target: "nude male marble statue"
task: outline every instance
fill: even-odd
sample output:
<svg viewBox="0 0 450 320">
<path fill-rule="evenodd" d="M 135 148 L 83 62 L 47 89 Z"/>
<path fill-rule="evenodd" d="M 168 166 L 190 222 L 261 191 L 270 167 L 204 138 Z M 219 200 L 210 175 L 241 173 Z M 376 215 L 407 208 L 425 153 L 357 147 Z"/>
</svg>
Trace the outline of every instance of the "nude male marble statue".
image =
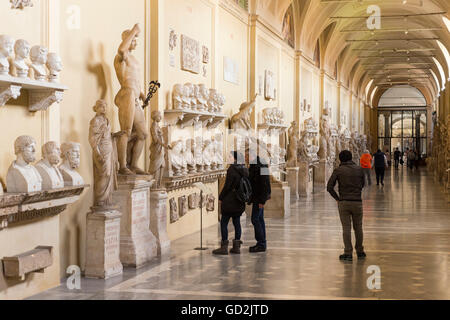
<svg viewBox="0 0 450 320">
<path fill-rule="evenodd" d="M 131 30 L 127 30 L 122 33 L 122 42 L 119 47 L 118 52 L 114 61 L 114 66 L 121 88 L 115 98 L 115 103 L 119 109 L 119 121 L 121 129 L 124 133 L 118 139 L 117 146 L 119 165 L 120 165 L 119 174 L 126 175 L 132 175 L 136 174 L 141 175 L 146 173 L 138 167 L 138 162 L 141 155 L 148 135 L 144 112 L 142 105 L 140 100 L 144 101 L 147 97 L 141 89 L 140 80 L 141 82 L 139 62 L 132 54 L 132 51 L 136 49 L 137 43 L 137 39 L 140 33 L 140 28 L 138 23 Z M 127 160 L 127 154 L 129 154 L 129 158 Z"/>
<path fill-rule="evenodd" d="M 61 152 L 59 147 L 56 142 L 50 141 L 43 145 L 42 150 L 43 159 L 36 164 L 36 168 L 41 176 L 42 178 L 42 190 L 49 190 L 63 188 L 64 186 L 64 180 L 62 175 L 58 168 L 58 166 L 61 160 Z"/>
<path fill-rule="evenodd" d="M 8 171 L 6 180 L 7 192 L 10 193 L 22 193 L 37 192 L 42 190 L 42 179 L 38 171 L 31 163 L 36 160 L 35 154 L 36 150 L 36 142 L 32 136 L 19 136 L 14 143 L 15 154 L 17 158 L 11 165 Z"/>
<path fill-rule="evenodd" d="M 61 145 L 61 153 L 63 161 L 59 168 L 64 180 L 65 186 L 79 186 L 84 184 L 84 181 L 80 174 L 75 170 L 79 168 L 80 162 L 80 144 L 72 142 L 66 142 Z"/>
</svg>

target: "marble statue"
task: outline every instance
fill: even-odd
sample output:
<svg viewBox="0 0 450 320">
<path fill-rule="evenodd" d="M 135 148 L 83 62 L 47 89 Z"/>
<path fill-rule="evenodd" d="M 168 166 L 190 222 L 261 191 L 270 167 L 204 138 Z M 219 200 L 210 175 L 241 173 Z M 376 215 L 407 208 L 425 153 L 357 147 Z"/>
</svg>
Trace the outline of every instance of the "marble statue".
<svg viewBox="0 0 450 320">
<path fill-rule="evenodd" d="M 0 35 L 0 75 L 8 75 L 10 71 L 10 64 L 9 59 L 12 55 L 14 51 L 14 39 L 11 37 L 7 35 Z"/>
<path fill-rule="evenodd" d="M 115 103 L 119 109 L 119 121 L 121 129 L 124 133 L 118 138 L 117 147 L 119 166 L 119 174 L 126 175 L 141 175 L 147 173 L 138 167 L 138 162 L 143 150 L 148 133 L 144 112 L 140 100 L 144 101 L 146 97 L 140 86 L 141 81 L 139 61 L 131 54 L 137 45 L 137 39 L 140 33 L 140 28 L 137 23 L 131 30 L 127 30 L 122 33 L 122 42 L 119 47 L 118 52 L 114 60 L 114 66 L 121 88 L 115 98 Z"/>
<path fill-rule="evenodd" d="M 43 159 L 36 164 L 36 168 L 38 171 L 42 179 L 42 190 L 49 190 L 63 188 L 64 186 L 64 180 L 62 175 L 58 168 L 58 166 L 61 160 L 61 152 L 59 147 L 56 142 L 50 141 L 43 145 L 42 150 Z"/>
<path fill-rule="evenodd" d="M 226 102 L 226 100 L 225 96 L 221 93 L 220 92 L 217 96 L 217 108 L 216 112 L 218 113 L 222 113 L 223 112 L 223 108 Z"/>
<path fill-rule="evenodd" d="M 309 152 L 308 147 L 309 143 L 308 138 L 308 133 L 305 131 L 303 131 L 301 135 L 301 137 L 298 144 L 297 155 L 297 157 L 299 161 L 309 162 Z"/>
<path fill-rule="evenodd" d="M 211 212 L 215 210 L 215 198 L 212 194 L 208 194 L 210 195 L 207 195 L 206 211 Z"/>
<path fill-rule="evenodd" d="M 62 70 L 62 63 L 61 59 L 59 55 L 55 53 L 49 53 L 48 55 L 47 62 L 47 66 L 49 70 L 48 81 L 51 82 L 57 82 L 59 78 L 59 75 Z"/>
<path fill-rule="evenodd" d="M 15 154 L 17 158 L 11 165 L 8 170 L 6 181 L 7 193 L 24 193 L 37 192 L 42 190 L 42 178 L 36 168 L 31 163 L 36 160 L 35 151 L 36 153 L 36 141 L 31 136 L 19 136 L 14 143 Z"/>
<path fill-rule="evenodd" d="M 80 143 L 68 142 L 61 145 L 61 153 L 63 161 L 59 168 L 63 178 L 65 186 L 79 186 L 84 185 L 84 181 L 80 174 L 76 170 L 80 165 Z"/>
<path fill-rule="evenodd" d="M 186 171 L 187 165 L 185 160 L 183 156 L 184 146 L 184 144 L 182 140 L 177 140 L 172 143 L 172 147 L 169 153 L 170 162 L 174 173 L 174 176 L 182 176 L 185 171 Z"/>
<path fill-rule="evenodd" d="M 218 170 L 223 169 L 224 165 L 223 150 L 223 135 L 222 133 L 218 133 L 215 137 L 215 146 L 216 166 Z"/>
<path fill-rule="evenodd" d="M 255 95 L 255 96 L 252 101 L 242 103 L 240 107 L 240 111 L 236 114 L 232 116 L 230 123 L 231 127 L 231 129 L 236 130 L 240 130 L 249 131 L 252 129 L 251 124 L 251 113 L 256 103 L 256 99 L 258 95 Z"/>
<path fill-rule="evenodd" d="M 215 113 L 217 110 L 217 97 L 218 93 L 216 89 L 209 89 L 209 96 L 207 104 L 208 104 L 208 111 L 211 113 Z"/>
<path fill-rule="evenodd" d="M 357 131 L 353 131 L 355 132 L 352 132 L 350 142 L 350 151 L 351 151 L 353 156 L 353 160 L 355 163 L 359 163 L 360 155 L 358 143 L 359 139 L 359 136 Z"/>
<path fill-rule="evenodd" d="M 196 99 L 194 96 L 194 85 L 191 83 L 186 83 L 184 86 L 184 94 L 182 98 L 183 101 L 183 105 L 185 109 L 195 110 L 196 103 Z"/>
<path fill-rule="evenodd" d="M 204 142 L 203 147 L 203 159 L 204 171 L 208 171 L 212 170 L 215 166 L 214 151 L 214 146 L 211 140 L 207 138 Z"/>
<path fill-rule="evenodd" d="M 93 109 L 96 113 L 95 117 L 90 121 L 89 134 L 89 142 L 92 148 L 94 173 L 94 207 L 98 209 L 108 209 L 113 205 L 112 198 L 112 193 L 117 187 L 117 170 L 116 165 L 117 159 L 115 147 L 115 139 L 122 136 L 126 136 L 126 132 L 122 131 L 114 134 L 111 133 L 111 126 L 110 122 L 106 116 L 107 105 L 104 100 L 98 100 Z"/>
<path fill-rule="evenodd" d="M 198 86 L 197 84 L 198 91 L 196 96 L 197 100 L 197 110 L 200 111 L 206 111 L 208 110 L 208 106 L 207 105 L 209 96 L 209 92 L 205 85 L 203 84 L 199 84 Z"/>
<path fill-rule="evenodd" d="M 373 142 L 372 134 L 371 136 L 370 132 L 367 136 L 367 141 L 366 146 L 369 151 L 371 151 Z"/>
<path fill-rule="evenodd" d="M 184 108 L 183 99 L 184 93 L 184 89 L 183 85 L 179 84 L 175 84 L 177 85 L 174 85 L 172 96 L 173 104 L 173 109 L 178 110 L 183 110 Z"/>
<path fill-rule="evenodd" d="M 195 161 L 197 168 L 197 172 L 201 173 L 204 172 L 204 168 L 203 151 L 203 138 L 200 136 L 199 136 L 195 138 L 195 146 L 192 148 L 193 150 Z"/>
<path fill-rule="evenodd" d="M 323 113 L 321 117 L 320 124 L 320 143 L 319 156 L 320 160 L 323 160 L 327 161 L 329 160 L 330 152 L 329 142 L 331 137 L 331 124 L 330 117 L 329 115 L 330 111 L 328 107 L 327 107 L 323 109 Z"/>
<path fill-rule="evenodd" d="M 14 75 L 21 78 L 25 78 L 28 76 L 29 68 L 28 64 L 26 60 L 29 56 L 31 48 L 29 44 L 26 40 L 20 39 L 21 40 L 17 40 L 14 46 L 15 55 L 14 64 L 13 62 L 14 70 Z"/>
<path fill-rule="evenodd" d="M 46 81 L 47 79 L 47 71 L 46 66 L 48 53 L 48 49 L 42 46 L 36 45 L 31 48 L 30 53 L 31 64 L 30 67 L 33 71 L 34 75 L 34 79 L 40 81 Z"/>
<path fill-rule="evenodd" d="M 192 193 L 194 194 L 190 194 L 188 198 L 188 205 L 189 209 L 194 210 L 192 209 L 197 209 L 199 207 L 200 195 L 197 193 Z"/>
<path fill-rule="evenodd" d="M 185 151 L 183 155 L 186 162 L 188 173 L 191 174 L 196 173 L 196 165 L 195 158 L 193 152 L 193 147 L 195 147 L 195 144 L 194 139 L 187 139 L 185 143 L 186 143 Z"/>
<path fill-rule="evenodd" d="M 153 111 L 151 117 L 153 121 L 151 128 L 151 132 L 152 142 L 150 148 L 150 165 L 149 172 L 155 180 L 153 187 L 155 189 L 160 189 L 162 186 L 162 179 L 164 171 L 165 163 L 165 149 L 170 149 L 170 147 L 164 140 L 163 134 L 161 128 L 159 124 L 162 120 L 162 114 L 158 111 Z"/>
<path fill-rule="evenodd" d="M 297 164 L 297 152 L 299 141 L 299 126 L 297 121 L 292 121 L 291 126 L 288 131 L 289 142 L 288 146 L 287 155 L 287 166 L 290 167 L 295 167 Z"/>
<path fill-rule="evenodd" d="M 338 155 L 336 152 L 338 137 L 337 127 L 335 125 L 331 125 L 330 131 L 329 150 L 329 164 L 332 169 L 335 165 L 337 157 L 338 159 Z"/>
<path fill-rule="evenodd" d="M 170 223 L 174 223 L 179 220 L 179 217 L 177 203 L 175 199 L 173 198 L 172 197 L 169 201 L 170 215 Z"/>
</svg>

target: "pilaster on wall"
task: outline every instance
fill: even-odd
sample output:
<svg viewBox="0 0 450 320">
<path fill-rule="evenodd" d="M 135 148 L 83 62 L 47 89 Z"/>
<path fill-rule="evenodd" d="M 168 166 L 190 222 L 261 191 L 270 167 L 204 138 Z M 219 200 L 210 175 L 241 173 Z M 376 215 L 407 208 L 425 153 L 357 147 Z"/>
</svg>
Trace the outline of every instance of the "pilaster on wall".
<svg viewBox="0 0 450 320">
<path fill-rule="evenodd" d="M 323 114 L 324 102 L 324 89 L 325 91 L 324 85 L 325 71 L 324 69 L 320 69 L 320 74 L 319 93 L 319 115 L 321 118 Z"/>
<path fill-rule="evenodd" d="M 298 123 L 300 124 L 302 119 L 301 118 L 300 103 L 301 105 L 301 82 L 300 78 L 301 74 L 301 66 L 302 62 L 301 58 L 302 52 L 300 51 L 296 51 L 295 58 L 295 105 L 294 120 Z"/>
<path fill-rule="evenodd" d="M 257 59 L 258 57 L 257 52 L 258 52 L 257 29 L 257 22 L 258 16 L 255 14 L 249 14 L 249 56 L 248 65 L 249 71 L 248 69 L 249 79 L 249 89 L 248 100 L 252 99 L 256 95 L 257 81 L 257 71 L 256 73 L 258 63 Z M 251 118 L 253 128 L 257 128 L 257 113 L 256 108 L 253 108 Z"/>
<path fill-rule="evenodd" d="M 341 120 L 341 89 L 342 83 L 339 81 L 338 80 L 337 87 L 337 115 L 338 113 L 337 121 L 337 125 L 338 127 L 342 125 Z"/>
</svg>

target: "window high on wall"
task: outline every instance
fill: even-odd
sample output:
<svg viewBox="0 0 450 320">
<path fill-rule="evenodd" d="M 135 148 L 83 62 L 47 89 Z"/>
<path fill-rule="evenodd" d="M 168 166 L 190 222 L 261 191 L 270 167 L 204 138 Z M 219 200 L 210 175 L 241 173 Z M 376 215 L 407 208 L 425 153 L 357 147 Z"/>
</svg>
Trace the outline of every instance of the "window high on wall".
<svg viewBox="0 0 450 320">
<path fill-rule="evenodd" d="M 402 86 L 396 86 L 387 90 L 382 96 L 379 102 L 378 107 L 424 107 L 427 105 L 426 100 L 422 93 L 418 89 L 408 85 Z"/>
</svg>

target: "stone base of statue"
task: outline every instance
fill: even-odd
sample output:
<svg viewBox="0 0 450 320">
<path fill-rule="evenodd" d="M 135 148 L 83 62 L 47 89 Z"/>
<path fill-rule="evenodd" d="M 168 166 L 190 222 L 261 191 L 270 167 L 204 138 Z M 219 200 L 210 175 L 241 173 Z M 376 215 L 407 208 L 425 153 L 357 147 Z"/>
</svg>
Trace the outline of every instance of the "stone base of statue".
<svg viewBox="0 0 450 320">
<path fill-rule="evenodd" d="M 313 193 L 314 189 L 314 174 L 313 167 L 310 166 L 308 162 L 301 161 L 299 164 L 298 184 L 299 186 L 299 195 L 302 197 L 308 197 Z"/>
<path fill-rule="evenodd" d="M 86 244 L 86 260 L 85 277 L 90 278 L 95 278 L 106 279 L 121 275 L 123 272 L 123 267 L 120 258 L 120 231 L 121 213 L 115 209 L 105 210 L 97 210 L 93 208 L 92 212 L 88 213 L 87 217 Z"/>
<path fill-rule="evenodd" d="M 122 213 L 120 239 L 120 260 L 124 266 L 139 268 L 157 256 L 157 240 L 150 230 L 150 188 L 152 184 L 150 180 L 151 176 L 126 176 L 118 175 L 118 189 L 113 194 L 114 201 L 119 206 Z"/>
<path fill-rule="evenodd" d="M 321 160 L 318 164 L 314 169 L 314 182 L 316 187 L 323 188 L 325 187 L 333 171 L 333 169 L 326 160 Z"/>
<path fill-rule="evenodd" d="M 160 190 L 151 190 L 150 197 L 150 204 L 151 202 L 150 211 L 150 229 L 153 234 L 157 240 L 157 254 L 160 256 L 166 255 L 170 253 L 170 247 L 171 243 L 167 231 L 167 205 L 166 205 L 168 196 L 166 191 L 164 189 Z"/>
<path fill-rule="evenodd" d="M 286 178 L 289 186 L 290 187 L 290 191 L 291 199 L 295 200 L 299 199 L 299 185 L 298 181 L 299 167 L 293 167 L 291 168 L 286 168 L 287 174 Z"/>
<path fill-rule="evenodd" d="M 268 218 L 285 218 L 290 216 L 290 189 L 287 182 L 272 182 L 271 188 L 272 190 L 271 199 L 267 201 L 264 210 L 264 216 Z"/>
</svg>

